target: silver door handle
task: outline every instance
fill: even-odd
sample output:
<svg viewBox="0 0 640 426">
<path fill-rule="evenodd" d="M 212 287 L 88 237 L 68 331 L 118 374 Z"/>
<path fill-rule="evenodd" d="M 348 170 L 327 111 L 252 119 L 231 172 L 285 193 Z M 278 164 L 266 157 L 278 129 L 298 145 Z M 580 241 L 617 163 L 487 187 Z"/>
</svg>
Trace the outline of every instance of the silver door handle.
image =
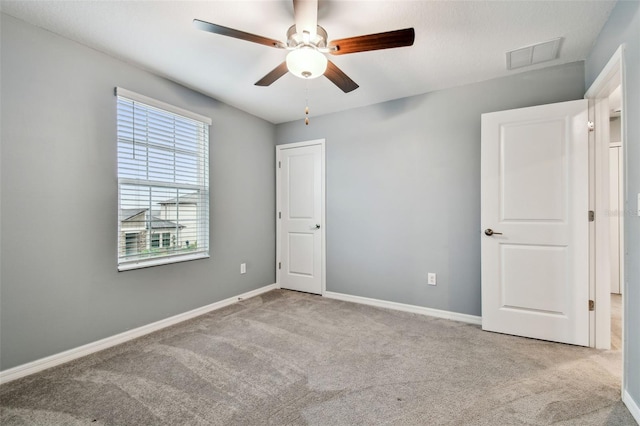
<svg viewBox="0 0 640 426">
<path fill-rule="evenodd" d="M 489 228 L 484 231 L 485 235 L 489 236 L 496 235 L 503 235 L 503 234 L 499 232 L 495 232 L 490 228 Z"/>
</svg>

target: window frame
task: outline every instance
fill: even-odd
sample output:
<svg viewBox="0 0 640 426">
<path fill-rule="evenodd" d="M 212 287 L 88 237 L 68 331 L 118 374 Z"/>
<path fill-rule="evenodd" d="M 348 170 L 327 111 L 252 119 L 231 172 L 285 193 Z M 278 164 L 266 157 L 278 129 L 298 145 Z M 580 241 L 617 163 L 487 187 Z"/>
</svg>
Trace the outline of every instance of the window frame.
<svg viewBox="0 0 640 426">
<path fill-rule="evenodd" d="M 169 232 L 164 232 L 160 233 L 161 248 L 170 248 L 171 246 L 171 235 L 173 235 Z"/>
<path fill-rule="evenodd" d="M 158 249 L 161 248 L 160 241 L 160 233 L 156 232 L 151 232 L 151 249 L 158 248 Z"/>
<path fill-rule="evenodd" d="M 173 115 L 177 115 L 202 124 L 205 133 L 204 138 L 200 139 L 202 149 L 197 158 L 204 170 L 198 176 L 201 181 L 198 185 L 178 183 L 161 183 L 148 179 L 133 179 L 121 176 L 118 169 L 117 174 L 118 201 L 117 246 L 117 257 L 118 271 L 123 271 L 156 266 L 200 259 L 209 258 L 210 238 L 210 208 L 209 183 L 210 175 L 209 166 L 210 136 L 209 127 L 213 123 L 210 118 L 116 86 L 114 92 L 116 103 L 116 129 L 121 125 L 119 119 L 118 99 L 123 98 L 136 104 L 149 107 Z M 204 223 L 204 228 L 195 228 L 199 236 L 201 231 L 207 247 L 190 254 L 187 250 L 178 253 L 147 257 L 140 257 L 132 259 L 126 259 L 127 254 L 126 235 L 133 233 L 122 227 L 122 221 L 121 212 L 123 208 L 122 191 L 127 185 L 138 186 L 143 186 L 147 185 L 151 188 L 166 188 L 175 189 L 178 194 L 187 187 L 197 190 L 206 200 L 206 206 L 198 207 L 198 222 Z M 164 248 L 164 238 L 163 232 L 149 228 L 147 240 L 148 248 Z M 156 233 L 158 237 L 158 247 L 152 247 L 152 237 Z M 120 146 L 119 131 L 117 131 L 116 143 Z M 125 255 L 121 254 L 123 250 L 122 242 L 123 234 L 125 241 L 124 245 Z M 120 167 L 120 154 L 118 153 L 116 163 Z M 176 210 L 181 202 L 176 197 Z M 169 247 L 171 247 L 171 234 L 169 233 Z M 174 171 L 173 167 L 168 169 Z"/>
</svg>

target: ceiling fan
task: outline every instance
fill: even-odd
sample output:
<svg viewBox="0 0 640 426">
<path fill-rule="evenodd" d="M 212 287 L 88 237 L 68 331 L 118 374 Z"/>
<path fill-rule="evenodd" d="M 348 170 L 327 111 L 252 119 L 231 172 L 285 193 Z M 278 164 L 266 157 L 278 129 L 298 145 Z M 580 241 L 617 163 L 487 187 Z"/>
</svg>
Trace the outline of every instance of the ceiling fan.
<svg viewBox="0 0 640 426">
<path fill-rule="evenodd" d="M 269 86 L 289 71 L 300 78 L 310 79 L 324 75 L 337 86 L 346 93 L 353 91 L 360 87 L 332 62 L 327 59 L 326 54 L 338 55 L 408 46 L 414 45 L 415 31 L 411 28 L 328 41 L 326 30 L 317 24 L 318 0 L 293 0 L 295 23 L 288 29 L 286 42 L 276 40 L 200 20 L 194 18 L 193 23 L 196 28 L 213 33 L 265 45 L 270 47 L 288 50 L 287 59 L 254 84 L 258 86 Z"/>
</svg>

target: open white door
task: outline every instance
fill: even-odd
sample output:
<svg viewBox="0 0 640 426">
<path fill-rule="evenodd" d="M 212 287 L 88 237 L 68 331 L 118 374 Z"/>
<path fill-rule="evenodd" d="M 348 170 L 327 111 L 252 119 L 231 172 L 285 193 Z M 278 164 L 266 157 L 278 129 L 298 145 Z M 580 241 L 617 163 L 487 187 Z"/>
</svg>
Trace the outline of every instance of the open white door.
<svg viewBox="0 0 640 426">
<path fill-rule="evenodd" d="M 324 272 L 324 140 L 276 146 L 277 176 L 277 207 L 278 211 L 277 226 L 277 268 L 277 278 L 280 287 L 288 289 L 318 294 L 323 293 Z"/>
<path fill-rule="evenodd" d="M 574 101 L 492 113 L 482 115 L 481 175 L 482 277 L 482 326 L 484 330 L 585 346 L 589 345 L 589 235 L 588 116 L 588 100 Z"/>
</svg>

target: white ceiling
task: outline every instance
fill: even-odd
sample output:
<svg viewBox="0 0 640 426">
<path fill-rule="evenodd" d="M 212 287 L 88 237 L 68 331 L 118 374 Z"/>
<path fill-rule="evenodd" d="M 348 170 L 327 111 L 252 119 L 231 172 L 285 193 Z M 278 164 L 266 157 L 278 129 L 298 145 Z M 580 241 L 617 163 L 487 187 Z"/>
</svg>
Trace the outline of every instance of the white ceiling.
<svg viewBox="0 0 640 426">
<path fill-rule="evenodd" d="M 253 84 L 285 59 L 287 51 L 196 30 L 191 24 L 194 18 L 284 41 L 287 29 L 293 24 L 293 7 L 291 1 L 268 0 L 248 1 L 2 1 L 0 3 L 3 12 L 134 64 L 274 123 L 279 123 L 303 118 L 306 86 L 312 116 L 324 114 L 494 78 L 529 70 L 585 59 L 616 1 L 451 1 L 320 1 L 318 23 L 327 30 L 329 40 L 411 27 L 416 30 L 415 45 L 410 47 L 329 57 L 361 87 L 347 95 L 323 77 L 307 82 L 288 74 L 268 87 L 258 87 Z M 505 51 L 556 38 L 563 37 L 559 59 L 510 72 L 506 68 Z"/>
</svg>

